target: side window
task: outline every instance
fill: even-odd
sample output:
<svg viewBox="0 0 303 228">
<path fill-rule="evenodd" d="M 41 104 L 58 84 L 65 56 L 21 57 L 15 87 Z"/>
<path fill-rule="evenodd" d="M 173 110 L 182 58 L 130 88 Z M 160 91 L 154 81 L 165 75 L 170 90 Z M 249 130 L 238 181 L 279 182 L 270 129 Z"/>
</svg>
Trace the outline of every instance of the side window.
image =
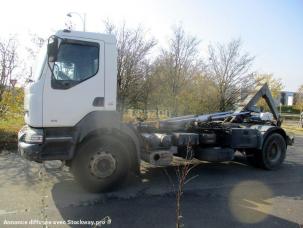
<svg viewBox="0 0 303 228">
<path fill-rule="evenodd" d="M 68 89 L 97 74 L 98 70 L 99 62 L 99 45 L 96 43 L 89 43 L 87 42 L 75 43 L 66 42 L 61 44 L 58 53 L 57 60 L 54 64 L 53 68 L 52 87 L 56 89 Z"/>
</svg>

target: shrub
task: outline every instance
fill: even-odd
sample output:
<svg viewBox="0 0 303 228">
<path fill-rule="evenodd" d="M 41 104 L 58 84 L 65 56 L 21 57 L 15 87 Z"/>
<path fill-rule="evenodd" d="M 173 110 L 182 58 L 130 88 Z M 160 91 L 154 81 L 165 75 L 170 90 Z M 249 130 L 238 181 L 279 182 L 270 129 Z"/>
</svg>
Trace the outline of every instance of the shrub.
<svg viewBox="0 0 303 228">
<path fill-rule="evenodd" d="M 15 88 L 13 91 L 12 89 L 4 91 L 2 98 L 0 102 L 0 150 L 7 149 L 17 149 L 17 133 L 24 123 L 23 120 L 23 104 L 24 94 L 23 89 L 19 88 Z"/>
<path fill-rule="evenodd" d="M 300 114 L 300 110 L 297 109 L 293 106 L 281 106 L 281 112 L 283 113 L 296 114 Z M 280 111 L 280 107 L 278 107 L 279 112 Z"/>
</svg>

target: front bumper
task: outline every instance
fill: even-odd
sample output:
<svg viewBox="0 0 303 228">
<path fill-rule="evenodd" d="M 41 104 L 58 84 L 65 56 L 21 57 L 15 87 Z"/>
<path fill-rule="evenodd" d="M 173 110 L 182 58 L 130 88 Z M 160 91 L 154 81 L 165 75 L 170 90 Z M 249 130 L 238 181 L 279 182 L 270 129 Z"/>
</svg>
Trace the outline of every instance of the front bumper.
<svg viewBox="0 0 303 228">
<path fill-rule="evenodd" d="M 50 130 L 45 128 L 39 130 L 44 132 L 41 142 L 37 143 L 31 143 L 26 141 L 26 136 L 30 131 L 32 132 L 34 128 L 26 126 L 19 131 L 18 136 L 18 148 L 19 154 L 24 158 L 33 161 L 41 163 L 42 161 L 51 160 L 69 160 L 73 158 L 75 148 L 75 144 L 73 138 L 69 136 L 63 135 L 59 135 L 58 132 L 55 134 L 49 134 Z M 61 132 L 65 131 L 58 131 Z"/>
<path fill-rule="evenodd" d="M 42 162 L 42 161 L 40 158 L 40 154 L 42 150 L 42 145 L 32 144 L 27 143 L 20 141 L 18 141 L 18 151 L 19 153 L 22 157 L 27 159 L 31 161 Z"/>
<path fill-rule="evenodd" d="M 27 126 L 24 126 L 18 133 L 18 151 L 21 156 L 31 161 L 42 162 L 40 158 L 39 160 L 39 156 L 42 150 L 43 146 L 42 144 L 37 144 L 29 143 L 25 142 L 25 135 L 27 131 Z"/>
</svg>

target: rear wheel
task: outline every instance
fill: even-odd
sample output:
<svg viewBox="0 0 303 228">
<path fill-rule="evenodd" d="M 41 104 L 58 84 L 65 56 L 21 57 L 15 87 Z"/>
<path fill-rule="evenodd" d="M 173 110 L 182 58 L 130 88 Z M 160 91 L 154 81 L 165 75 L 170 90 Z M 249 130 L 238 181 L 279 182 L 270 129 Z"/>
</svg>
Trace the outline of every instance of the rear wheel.
<svg viewBox="0 0 303 228">
<path fill-rule="evenodd" d="M 254 150 L 256 151 L 250 150 L 246 151 L 246 153 L 247 159 L 249 163 L 256 167 L 260 167 L 269 170 L 273 170 L 279 168 L 283 162 L 285 158 L 286 154 L 286 144 L 285 140 L 281 135 L 277 133 L 273 133 L 266 138 L 264 144 L 263 142 L 263 146 L 262 150 Z"/>
<path fill-rule="evenodd" d="M 262 167 L 269 170 L 273 170 L 279 168 L 283 162 L 285 158 L 286 154 L 286 144 L 285 140 L 281 135 L 277 133 L 274 133 L 269 136 L 266 139 L 263 146 L 262 152 L 259 159 Z"/>
<path fill-rule="evenodd" d="M 121 183 L 123 179 L 127 176 L 130 169 L 130 163 L 127 149 L 118 140 L 113 138 L 109 136 L 104 136 L 101 138 L 94 138 L 87 141 L 80 145 L 76 156 L 72 162 L 71 169 L 76 179 L 82 187 L 91 192 L 102 192 L 107 191 L 115 187 Z"/>
</svg>

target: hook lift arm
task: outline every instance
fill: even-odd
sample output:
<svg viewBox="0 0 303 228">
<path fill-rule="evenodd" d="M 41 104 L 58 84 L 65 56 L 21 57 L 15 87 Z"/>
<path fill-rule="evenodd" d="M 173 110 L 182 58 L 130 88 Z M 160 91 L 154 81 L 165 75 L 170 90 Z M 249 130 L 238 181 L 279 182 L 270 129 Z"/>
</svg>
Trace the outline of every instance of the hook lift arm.
<svg viewBox="0 0 303 228">
<path fill-rule="evenodd" d="M 266 82 L 260 89 L 247 103 L 242 109 L 241 112 L 247 111 L 251 111 L 253 110 L 253 106 L 258 102 L 260 98 L 264 98 L 264 99 L 268 105 L 273 115 L 277 122 L 277 126 L 281 126 L 282 122 L 281 116 L 280 115 L 276 107 L 274 100 L 272 96 L 269 88 Z"/>
</svg>

